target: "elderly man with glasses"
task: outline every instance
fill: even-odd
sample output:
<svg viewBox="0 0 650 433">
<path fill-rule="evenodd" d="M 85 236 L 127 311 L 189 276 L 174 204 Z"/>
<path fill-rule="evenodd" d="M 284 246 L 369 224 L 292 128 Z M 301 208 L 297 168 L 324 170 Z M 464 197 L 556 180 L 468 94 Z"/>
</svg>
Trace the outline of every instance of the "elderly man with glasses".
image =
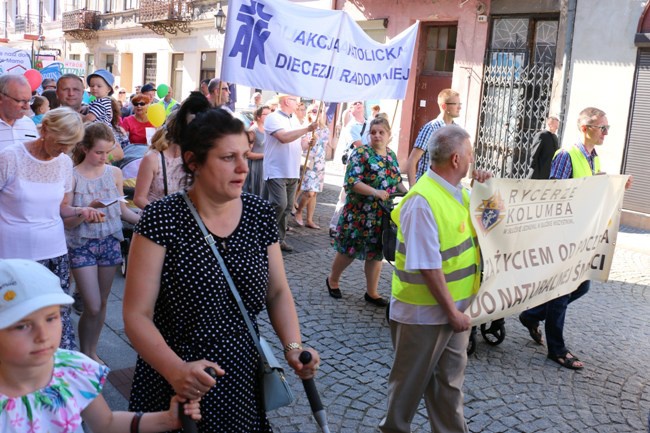
<svg viewBox="0 0 650 433">
<path fill-rule="evenodd" d="M 454 119 L 460 116 L 461 105 L 459 93 L 451 89 L 444 89 L 438 94 L 437 101 L 440 111 L 439 116 L 424 125 L 420 130 L 407 161 L 406 170 L 410 187 L 413 187 L 422 175 L 426 173 L 430 164 L 430 159 L 428 151 L 429 142 L 431 137 L 434 132 L 446 125 L 455 124 Z"/>
<path fill-rule="evenodd" d="M 600 159 L 596 151 L 596 146 L 602 145 L 610 127 L 607 120 L 606 113 L 598 108 L 588 107 L 580 112 L 577 124 L 579 132 L 579 140 L 571 147 L 557 151 L 551 165 L 550 179 L 568 179 L 592 176 L 601 173 Z M 566 312 L 569 304 L 587 293 L 590 287 L 590 280 L 585 280 L 571 293 L 560 297 L 521 313 L 519 317 L 521 323 L 527 328 L 532 339 L 538 344 L 543 344 L 543 340 L 539 325 L 539 321 L 545 321 L 545 331 L 547 342 L 547 357 L 551 360 L 566 368 L 576 370 L 584 368 L 584 364 L 566 348 L 563 334 Z M 631 177 L 626 184 L 626 189 L 631 186 Z"/>
<path fill-rule="evenodd" d="M 274 207 L 278 224 L 279 238 L 281 250 L 288 252 L 293 251 L 293 247 L 287 244 L 285 240 L 288 216 L 292 210 L 299 181 L 302 150 L 301 139 L 304 135 L 315 130 L 317 126 L 316 122 L 300 127 L 294 114 L 299 102 L 299 98 L 291 95 L 281 94 L 279 98 L 280 109 L 268 115 L 263 123 L 265 131 L 263 169 L 265 184 L 264 196 Z"/>
<path fill-rule="evenodd" d="M 21 75 L 6 74 L 0 77 L 0 150 L 1 150 L 13 144 L 18 144 L 35 140 L 38 136 L 34 122 L 26 115 L 30 112 L 31 88 L 26 78 Z"/>
</svg>

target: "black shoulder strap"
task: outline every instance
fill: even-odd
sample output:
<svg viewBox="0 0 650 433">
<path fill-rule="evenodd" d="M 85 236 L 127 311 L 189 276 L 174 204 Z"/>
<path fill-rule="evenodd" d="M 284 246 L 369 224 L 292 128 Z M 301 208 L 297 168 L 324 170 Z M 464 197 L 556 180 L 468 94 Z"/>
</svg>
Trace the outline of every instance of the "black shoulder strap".
<svg viewBox="0 0 650 433">
<path fill-rule="evenodd" d="M 165 160 L 164 153 L 162 150 L 160 153 L 161 157 L 162 167 L 163 178 L 164 186 L 164 196 L 168 196 L 168 186 L 166 170 L 166 165 Z"/>
</svg>

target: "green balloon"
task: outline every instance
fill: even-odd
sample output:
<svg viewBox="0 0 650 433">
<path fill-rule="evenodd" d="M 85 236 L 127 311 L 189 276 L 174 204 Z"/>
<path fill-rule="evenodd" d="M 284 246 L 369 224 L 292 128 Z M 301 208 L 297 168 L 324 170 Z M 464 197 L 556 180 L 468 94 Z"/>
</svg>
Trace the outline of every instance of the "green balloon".
<svg viewBox="0 0 650 433">
<path fill-rule="evenodd" d="M 168 95 L 169 91 L 169 86 L 165 84 L 161 84 L 157 86 L 157 94 L 159 98 L 163 98 Z"/>
</svg>

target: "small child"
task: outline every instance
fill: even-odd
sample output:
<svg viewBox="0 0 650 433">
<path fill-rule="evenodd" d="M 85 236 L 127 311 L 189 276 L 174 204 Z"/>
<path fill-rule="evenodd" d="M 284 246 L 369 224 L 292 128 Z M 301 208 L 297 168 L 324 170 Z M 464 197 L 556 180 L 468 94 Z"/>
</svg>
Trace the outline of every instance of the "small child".
<svg viewBox="0 0 650 433">
<path fill-rule="evenodd" d="M 36 431 L 84 432 L 81 425 L 83 419 L 94 432 L 159 432 L 179 429 L 181 425 L 178 408 L 182 399 L 173 396 L 169 411 L 150 413 L 111 412 L 101 393 L 108 374 L 108 368 L 97 363 L 79 352 L 58 349 L 62 328 L 60 314 L 60 306 L 73 303 L 73 299 L 61 290 L 59 278 L 37 262 L 20 259 L 8 259 L 0 261 L 0 427 L 2 433 Z M 184 404 L 184 413 L 196 420 L 200 419 L 198 399 Z"/>
<path fill-rule="evenodd" d="M 113 94 L 113 88 L 114 78 L 111 73 L 103 69 L 98 69 L 87 77 L 87 83 L 89 87 L 90 94 L 96 98 L 88 107 L 88 112 L 83 121 L 90 122 L 98 121 L 107 124 L 110 128 L 113 115 L 110 96 Z"/>
<path fill-rule="evenodd" d="M 42 96 L 34 96 L 33 100 L 30 107 L 34 114 L 32 118 L 33 122 L 38 126 L 41 122 L 44 115 L 50 108 L 49 100 Z"/>
</svg>

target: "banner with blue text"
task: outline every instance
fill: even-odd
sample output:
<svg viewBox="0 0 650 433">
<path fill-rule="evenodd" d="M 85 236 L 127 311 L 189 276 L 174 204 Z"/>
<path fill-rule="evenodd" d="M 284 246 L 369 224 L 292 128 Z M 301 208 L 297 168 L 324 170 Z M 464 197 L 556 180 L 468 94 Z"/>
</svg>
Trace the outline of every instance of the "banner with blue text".
<svg viewBox="0 0 650 433">
<path fill-rule="evenodd" d="M 223 80 L 253 87 L 333 102 L 345 102 L 374 99 L 403 99 L 411 72 L 411 65 L 418 26 L 417 22 L 386 44 L 379 43 L 371 39 L 346 12 L 338 10 L 323 10 L 298 5 L 282 0 L 230 0 L 221 75 Z"/>
<path fill-rule="evenodd" d="M 618 175 L 600 175 L 585 178 L 561 180 L 531 180 L 491 179 L 483 184 L 475 182 L 471 195 L 470 210 L 478 237 L 483 260 L 483 279 L 479 292 L 465 313 L 470 315 L 474 325 L 512 315 L 574 291 L 583 280 L 606 281 L 612 264 L 625 186 L 628 176 Z"/>
</svg>

